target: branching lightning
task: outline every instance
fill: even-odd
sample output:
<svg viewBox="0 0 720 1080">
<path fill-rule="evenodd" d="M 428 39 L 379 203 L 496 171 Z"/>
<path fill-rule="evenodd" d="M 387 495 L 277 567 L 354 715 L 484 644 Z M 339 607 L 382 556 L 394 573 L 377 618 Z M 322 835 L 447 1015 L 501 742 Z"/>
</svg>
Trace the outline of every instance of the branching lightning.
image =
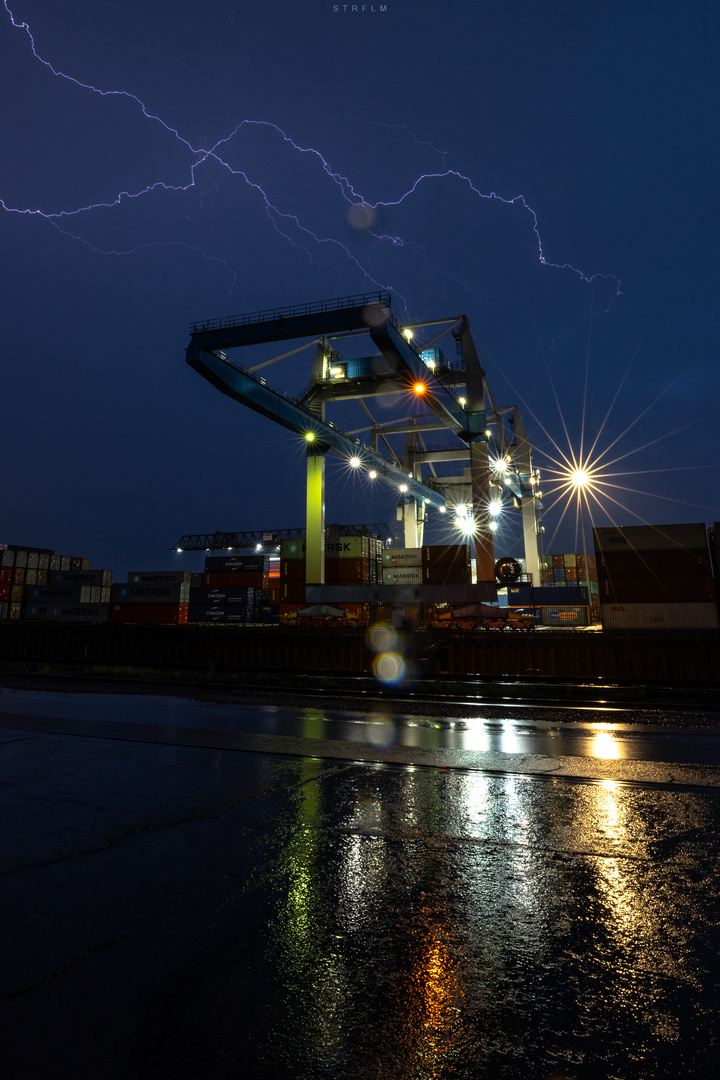
<svg viewBox="0 0 720 1080">
<path fill-rule="evenodd" d="M 268 120 L 244 119 L 210 147 L 197 146 L 176 127 L 166 122 L 135 94 L 127 90 L 102 88 L 83 81 L 59 69 L 39 52 L 29 24 L 16 18 L 7 0 L 2 2 L 14 28 L 24 34 L 35 59 L 58 79 L 64 80 L 89 93 L 105 98 L 121 98 L 140 111 L 147 122 L 159 127 L 179 143 L 189 158 L 187 179 L 179 184 L 157 179 L 132 191 L 122 190 L 108 200 L 55 210 L 11 205 L 0 196 L 0 207 L 10 214 L 42 217 L 66 236 L 101 255 L 130 255 L 144 247 L 166 245 L 169 241 L 153 240 L 124 250 L 97 246 L 68 227 L 70 220 L 98 211 L 115 208 L 126 202 L 145 199 L 156 192 L 183 193 L 199 187 L 198 173 L 211 165 L 240 180 L 257 195 L 273 228 L 287 242 L 304 253 L 314 264 L 319 251 L 336 251 L 374 287 L 390 289 L 402 299 L 396 283 L 381 279 L 370 263 L 362 259 L 337 235 L 323 235 L 301 218 L 300 213 L 280 208 L 259 181 L 244 168 L 234 167 L 229 158 L 229 151 L 243 129 L 258 128 L 275 133 L 294 154 L 315 159 L 321 171 L 334 186 L 350 208 L 360 205 L 373 212 L 401 206 L 411 200 L 421 186 L 435 184 L 461 184 L 480 200 L 499 202 L 509 207 L 520 207 L 529 217 L 537 248 L 537 259 L 542 266 L 572 273 L 588 285 L 599 279 L 610 282 L 614 291 L 610 301 L 621 294 L 621 283 L 614 274 L 587 274 L 571 264 L 550 261 L 544 251 L 537 215 L 523 195 L 506 197 L 494 191 L 482 192 L 469 176 L 447 166 L 447 154 L 418 139 L 403 125 L 388 125 L 402 128 L 420 145 L 426 145 L 441 156 L 442 168 L 419 175 L 406 190 L 392 197 L 372 199 L 360 191 L 354 182 L 334 168 L 319 149 L 300 144 L 276 124 Z M 424 265 L 428 268 L 428 258 L 419 244 L 402 236 L 373 230 L 374 220 L 366 229 L 375 242 L 373 252 L 385 243 L 397 248 L 412 247 L 424 252 Z M 200 253 L 206 258 L 220 262 L 227 270 L 234 286 L 236 274 L 225 258 L 208 254 L 197 245 L 171 242 Z M 436 272 L 450 276 L 470 292 L 479 293 L 450 270 L 436 267 Z"/>
</svg>

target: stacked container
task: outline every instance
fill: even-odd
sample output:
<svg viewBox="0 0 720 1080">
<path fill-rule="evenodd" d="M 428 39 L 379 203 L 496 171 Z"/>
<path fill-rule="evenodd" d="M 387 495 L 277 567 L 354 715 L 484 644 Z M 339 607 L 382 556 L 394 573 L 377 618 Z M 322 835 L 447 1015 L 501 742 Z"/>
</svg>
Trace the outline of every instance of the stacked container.
<svg viewBox="0 0 720 1080">
<path fill-rule="evenodd" d="M 701 523 L 684 525 L 611 527 L 593 529 L 597 559 L 602 621 L 605 629 L 717 629 L 720 625 L 705 526 Z"/>
<path fill-rule="evenodd" d="M 327 540 L 325 546 L 325 583 L 331 585 L 373 585 L 379 582 L 382 571 L 382 541 L 363 535 L 356 535 Z M 280 600 L 282 604 L 303 604 L 305 599 L 306 565 L 304 540 L 284 540 L 281 545 L 280 576 Z"/>
<path fill-rule="evenodd" d="M 420 585 L 423 581 L 423 548 L 385 548 L 382 553 L 382 562 L 383 568 L 382 585 Z"/>
<path fill-rule="evenodd" d="M 270 558 L 266 555 L 253 555 L 210 556 L 205 558 L 205 573 L 202 587 L 193 587 L 190 591 L 189 622 L 231 624 L 278 623 L 278 603 L 271 603 L 270 568 Z"/>
<path fill-rule="evenodd" d="M 187 622 L 191 575 L 190 571 L 130 571 L 127 584 L 114 584 L 111 589 L 110 623 L 163 624 L 181 625 Z"/>
<path fill-rule="evenodd" d="M 99 587 L 104 581 L 109 585 L 111 576 L 109 571 L 90 571 L 90 558 L 57 555 L 50 549 L 26 548 L 15 545 L 3 545 L 0 549 L 0 618 L 53 620 L 58 621 L 107 621 L 109 595 L 104 595 L 100 588 L 89 589 L 90 582 Z"/>
<path fill-rule="evenodd" d="M 471 550 L 469 545 L 465 544 L 458 545 L 441 545 L 425 546 L 421 549 L 422 555 L 422 584 L 471 584 L 472 580 L 471 561 Z"/>
</svg>

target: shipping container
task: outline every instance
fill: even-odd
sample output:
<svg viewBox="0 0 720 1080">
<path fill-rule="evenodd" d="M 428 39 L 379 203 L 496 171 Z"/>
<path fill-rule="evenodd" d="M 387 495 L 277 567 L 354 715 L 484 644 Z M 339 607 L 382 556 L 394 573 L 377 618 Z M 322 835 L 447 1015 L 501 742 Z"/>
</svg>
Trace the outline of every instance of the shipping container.
<svg viewBox="0 0 720 1080">
<path fill-rule="evenodd" d="M 204 574 L 204 587 L 210 588 L 215 587 L 226 588 L 241 587 L 268 588 L 269 574 L 262 572 L 246 572 L 248 573 Z"/>
<path fill-rule="evenodd" d="M 356 535 L 336 538 L 325 541 L 325 553 L 326 559 L 348 559 L 377 557 L 378 541 L 365 535 Z M 280 547 L 280 559 L 306 559 L 306 540 L 282 540 Z"/>
<path fill-rule="evenodd" d="M 215 574 L 246 573 L 269 573 L 269 556 L 252 554 L 254 555 L 211 556 L 205 557 L 205 572 Z"/>
<path fill-rule="evenodd" d="M 440 585 L 447 584 L 471 584 L 471 568 L 469 563 L 453 563 L 424 565 L 422 569 L 422 580 L 424 584 Z"/>
<path fill-rule="evenodd" d="M 212 588 L 190 589 L 189 599 L 190 605 L 213 606 L 247 607 L 249 609 L 261 599 L 265 590 L 244 587 L 229 589 Z"/>
<path fill-rule="evenodd" d="M 421 548 L 421 558 L 423 567 L 431 565 L 436 566 L 448 564 L 454 565 L 458 564 L 465 565 L 469 567 L 472 555 L 469 544 L 452 544 L 450 545 L 426 545 Z"/>
<path fill-rule="evenodd" d="M 91 602 L 91 586 L 79 585 L 61 585 L 31 586 L 25 585 L 24 599 L 26 603 L 30 602 L 44 604 L 61 603 L 61 602 L 85 604 Z"/>
<path fill-rule="evenodd" d="M 25 567 L 16 567 L 13 571 L 13 583 L 21 585 L 25 583 L 26 569 Z"/>
<path fill-rule="evenodd" d="M 26 603 L 24 607 L 23 618 L 33 620 L 76 622 L 109 622 L 109 604 L 74 603 L 49 603 L 45 604 L 35 603 Z"/>
<path fill-rule="evenodd" d="M 196 623 L 239 624 L 245 625 L 253 622 L 253 609 L 239 608 L 229 608 L 222 605 L 208 604 L 189 604 L 187 612 L 187 623 Z"/>
<path fill-rule="evenodd" d="M 600 611 L 604 630 L 644 630 L 657 629 L 680 630 L 720 630 L 720 620 L 716 603 L 672 603 L 668 604 L 658 603 L 616 603 L 612 604 L 602 603 Z"/>
<path fill-rule="evenodd" d="M 710 576 L 704 577 L 693 575 L 684 577 L 678 576 L 670 576 L 660 579 L 648 576 L 601 578 L 599 584 L 601 603 L 612 603 L 616 602 L 636 604 L 653 603 L 699 603 L 712 601 L 715 596 L 714 582 Z"/>
<path fill-rule="evenodd" d="M 188 622 L 188 603 L 149 603 L 137 602 L 133 603 L 123 602 L 110 604 L 109 619 L 111 623 L 160 625 L 165 624 L 181 625 Z"/>
<path fill-rule="evenodd" d="M 280 586 L 280 602 L 281 606 L 285 604 L 304 604 L 305 598 L 305 582 L 297 582 L 290 581 L 286 582 L 282 582 Z"/>
<path fill-rule="evenodd" d="M 109 587 L 112 583 L 112 570 L 96 570 L 49 570 L 49 585 L 84 585 Z"/>
<path fill-rule="evenodd" d="M 14 566 L 15 558 L 15 550 L 2 550 L 0 553 L 0 565 L 4 568 L 11 568 Z"/>
<path fill-rule="evenodd" d="M 591 621 L 589 606 L 543 606 L 540 608 L 543 626 L 565 626 L 572 627 L 589 625 Z"/>
<path fill-rule="evenodd" d="M 384 570 L 389 567 L 422 567 L 422 548 L 388 548 L 383 551 L 383 566 Z"/>
<path fill-rule="evenodd" d="M 383 585 L 418 585 L 422 584 L 422 566 L 415 566 L 399 565 L 397 566 L 384 566 L 383 571 Z"/>
<path fill-rule="evenodd" d="M 597 554 L 615 552 L 677 551 L 682 549 L 695 550 L 705 550 L 707 546 L 707 535 L 704 523 L 651 526 L 603 527 L 593 529 L 594 545 Z"/>
<path fill-rule="evenodd" d="M 12 620 L 18 620 L 21 618 L 23 605 L 21 602 L 11 601 L 10 606 L 9 618 Z"/>
<path fill-rule="evenodd" d="M 334 560 L 326 560 L 325 567 L 325 581 L 330 584 L 351 583 L 370 585 L 370 560 L 366 558 L 339 558 Z"/>
<path fill-rule="evenodd" d="M 163 585 L 172 584 L 184 584 L 191 585 L 193 574 L 189 571 L 176 571 L 169 570 L 165 571 L 129 571 L 127 578 L 127 583 L 136 585 L 145 584 L 159 584 Z M 111 584 L 111 579 L 108 581 L 102 581 L 104 585 Z M 93 571 L 90 573 L 103 573 L 100 571 Z"/>
<path fill-rule="evenodd" d="M 119 583 L 111 586 L 111 601 L 114 605 L 120 603 L 130 603 L 134 604 L 151 603 L 160 605 L 173 604 L 188 604 L 190 584 L 146 585 L 123 584 Z"/>
<path fill-rule="evenodd" d="M 12 603 L 22 603 L 24 596 L 25 586 L 21 584 L 12 584 L 10 594 L 10 599 Z"/>
<path fill-rule="evenodd" d="M 281 559 L 280 568 L 280 582 L 289 581 L 305 581 L 306 575 L 306 562 L 305 558 L 290 558 L 288 559 Z"/>
<path fill-rule="evenodd" d="M 700 549 L 676 548 L 662 550 L 603 552 L 598 556 L 598 578 L 607 577 L 612 578 L 616 577 L 647 576 L 662 578 L 673 576 L 711 576 L 711 564 L 709 550 L 706 546 Z"/>
<path fill-rule="evenodd" d="M 0 602 L 9 602 L 11 597 L 11 593 L 12 587 L 10 584 L 0 584 Z"/>
<path fill-rule="evenodd" d="M 5 620 L 9 618 L 10 604 L 4 601 L 0 601 L 0 620 Z"/>
</svg>

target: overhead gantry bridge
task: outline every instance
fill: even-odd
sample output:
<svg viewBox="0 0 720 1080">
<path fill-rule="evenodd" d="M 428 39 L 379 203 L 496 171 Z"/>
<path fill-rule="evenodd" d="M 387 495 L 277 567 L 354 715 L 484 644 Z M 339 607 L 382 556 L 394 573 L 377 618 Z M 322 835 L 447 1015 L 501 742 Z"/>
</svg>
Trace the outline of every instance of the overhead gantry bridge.
<svg viewBox="0 0 720 1080">
<path fill-rule="evenodd" d="M 307 440 L 306 546 L 308 584 L 324 583 L 325 495 L 325 460 L 332 452 L 395 489 L 407 547 L 421 546 L 426 507 L 444 510 L 462 503 L 471 506 L 478 581 L 494 582 L 494 555 L 491 506 L 492 485 L 511 491 L 523 513 L 527 570 L 538 575 L 536 506 L 538 493 L 529 449 L 516 408 L 511 439 L 506 438 L 502 410 L 495 409 L 465 315 L 428 323 L 403 325 L 393 313 L 391 293 L 379 292 L 192 324 L 186 362 L 223 393 Z M 271 385 L 261 372 L 272 360 L 250 367 L 242 365 L 230 351 L 277 341 L 309 338 L 316 347 L 310 381 L 304 392 L 296 398 Z M 393 393 L 414 396 L 426 411 L 403 420 L 378 424 L 366 403 L 374 397 Z M 420 326 L 450 325 L 462 363 L 447 364 L 437 350 L 415 346 L 412 336 Z M 344 431 L 326 417 L 326 405 L 345 400 L 359 401 L 371 424 L 360 431 Z M 344 359 L 331 341 L 368 335 L 376 352 L 360 359 Z M 453 445 L 440 451 L 426 448 L 425 434 L 442 429 L 454 439 Z M 470 461 L 458 477 L 438 476 L 436 462 Z M 400 434 L 406 435 L 402 457 L 394 451 L 389 437 Z M 369 445 L 358 437 L 369 431 Z"/>
</svg>

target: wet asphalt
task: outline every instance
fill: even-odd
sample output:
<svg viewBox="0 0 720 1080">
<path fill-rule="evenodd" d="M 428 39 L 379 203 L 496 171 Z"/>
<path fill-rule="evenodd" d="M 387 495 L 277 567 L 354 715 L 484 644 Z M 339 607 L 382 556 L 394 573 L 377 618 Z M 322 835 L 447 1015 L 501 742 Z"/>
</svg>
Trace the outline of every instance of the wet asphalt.
<svg viewBox="0 0 720 1080">
<path fill-rule="evenodd" d="M 714 1072 L 720 988 L 720 909 L 717 867 L 720 844 L 720 728 L 676 724 L 670 711 L 644 718 L 619 710 L 537 712 L 525 708 L 421 715 L 374 708 L 370 713 L 305 706 L 219 705 L 176 698 L 2 691 L 0 697 L 3 822 L 0 868 L 3 951 L 1 970 L 3 1076 L 10 1080 L 40 1077 L 295 1080 L 333 1078 L 609 1078 L 706 1077 Z"/>
</svg>

